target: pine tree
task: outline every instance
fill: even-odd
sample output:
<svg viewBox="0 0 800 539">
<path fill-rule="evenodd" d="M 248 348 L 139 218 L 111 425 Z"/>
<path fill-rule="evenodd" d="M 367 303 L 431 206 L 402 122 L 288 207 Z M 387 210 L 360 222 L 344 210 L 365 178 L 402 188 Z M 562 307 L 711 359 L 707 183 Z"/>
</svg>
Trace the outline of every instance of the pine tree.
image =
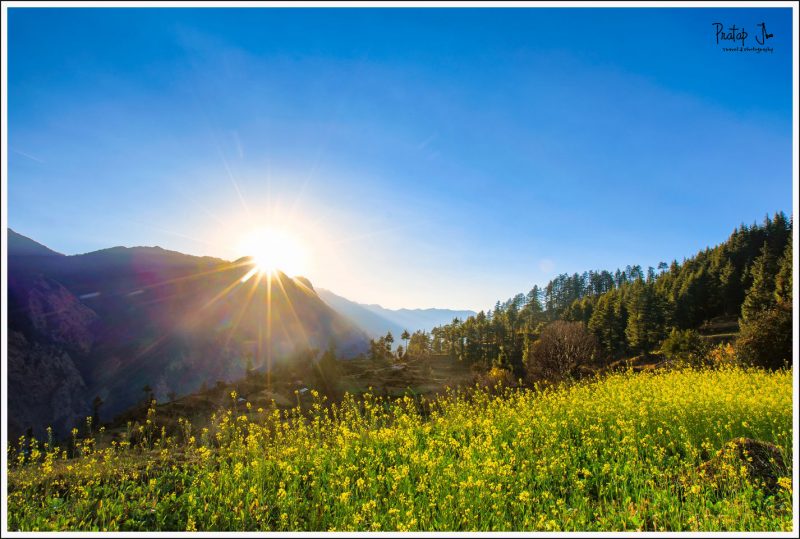
<svg viewBox="0 0 800 539">
<path fill-rule="evenodd" d="M 784 252 L 779 262 L 779 268 L 776 276 L 774 296 L 775 300 L 778 304 L 791 305 L 792 301 L 793 271 L 793 250 L 791 240 L 786 245 Z"/>
<path fill-rule="evenodd" d="M 740 291 L 740 278 L 732 261 L 729 258 L 720 268 L 718 277 L 723 308 L 726 314 L 737 314 L 741 304 Z"/>
<path fill-rule="evenodd" d="M 628 303 L 628 322 L 625 332 L 628 341 L 633 349 L 647 353 L 665 337 L 665 309 L 653 286 L 645 283 L 638 278 L 632 285 L 630 297 Z"/>
<path fill-rule="evenodd" d="M 600 348 L 608 359 L 616 357 L 627 348 L 625 329 L 627 325 L 627 314 L 621 294 L 617 289 L 599 297 L 595 303 L 588 325 L 589 330 L 594 334 L 598 341 Z"/>
<path fill-rule="evenodd" d="M 755 260 L 751 268 L 752 284 L 749 289 L 742 305 L 741 315 L 742 321 L 747 322 L 757 314 L 775 305 L 775 299 L 774 295 L 778 265 L 766 240 L 762 246 L 760 254 Z"/>
</svg>

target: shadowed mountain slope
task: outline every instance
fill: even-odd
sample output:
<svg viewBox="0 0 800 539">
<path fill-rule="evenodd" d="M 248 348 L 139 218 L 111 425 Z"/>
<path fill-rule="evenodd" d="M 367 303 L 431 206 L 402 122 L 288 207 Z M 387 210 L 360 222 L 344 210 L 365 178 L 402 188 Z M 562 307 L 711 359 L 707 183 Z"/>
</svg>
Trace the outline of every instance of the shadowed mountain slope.
<svg viewBox="0 0 800 539">
<path fill-rule="evenodd" d="M 278 271 L 270 277 L 256 274 L 245 280 L 254 264 L 246 258 L 231 262 L 209 257 L 196 257 L 155 247 L 118 247 L 66 257 L 9 230 L 9 312 L 8 330 L 14 337 L 9 353 L 10 374 L 9 417 L 20 417 L 14 429 L 41 428 L 51 423 L 61 432 L 86 417 L 95 396 L 103 398 L 102 415 L 107 418 L 145 399 L 144 386 L 149 386 L 158 400 L 198 390 L 202 385 L 241 377 L 248 367 L 268 371 L 272 362 L 282 360 L 310 347 L 320 350 L 334 344 L 340 357 L 351 357 L 367 350 L 367 337 L 361 330 L 322 301 L 306 278 L 293 279 Z M 32 413 L 30 402 L 43 403 Z M 51 374 L 55 367 L 69 376 Z"/>
</svg>

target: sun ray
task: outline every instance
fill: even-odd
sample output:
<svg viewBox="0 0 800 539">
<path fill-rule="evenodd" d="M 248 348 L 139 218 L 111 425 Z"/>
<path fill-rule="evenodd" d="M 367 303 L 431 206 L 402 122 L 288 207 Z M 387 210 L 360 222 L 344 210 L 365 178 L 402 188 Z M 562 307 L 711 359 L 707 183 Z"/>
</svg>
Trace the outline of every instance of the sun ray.
<svg viewBox="0 0 800 539">
<path fill-rule="evenodd" d="M 224 288 L 218 293 L 210 300 L 201 307 L 201 311 L 209 307 L 233 290 L 236 287 L 245 281 L 238 279 L 233 282 Z"/>
<path fill-rule="evenodd" d="M 276 276 L 275 279 L 279 288 L 283 295 L 286 301 L 286 304 L 290 312 L 298 326 L 301 333 L 303 341 L 308 344 L 309 342 L 308 334 L 293 305 L 291 299 L 286 291 L 281 279 L 280 276 Z"/>
<path fill-rule="evenodd" d="M 272 348 L 271 346 L 272 338 L 272 283 L 270 279 L 267 279 L 267 314 L 266 318 L 267 328 L 267 344 L 268 342 L 267 351 L 267 388 L 271 391 Z M 260 354 L 261 343 L 259 341 L 259 352 Z"/>
<path fill-rule="evenodd" d="M 158 282 L 140 286 L 132 291 L 145 290 L 180 282 L 188 281 L 210 275 L 227 271 L 252 264 L 252 261 L 242 261 L 223 264 L 209 270 L 194 272 L 190 274 L 161 281 Z"/>
<path fill-rule="evenodd" d="M 239 325 L 251 301 L 254 294 L 258 287 L 259 279 L 253 280 L 249 289 L 236 316 L 226 337 L 225 344 L 227 345 L 230 341 Z"/>
<path fill-rule="evenodd" d="M 260 270 L 258 266 L 255 266 L 249 270 L 240 280 L 240 283 L 244 283 L 248 281 L 251 277 L 257 273 L 259 273 Z"/>
</svg>

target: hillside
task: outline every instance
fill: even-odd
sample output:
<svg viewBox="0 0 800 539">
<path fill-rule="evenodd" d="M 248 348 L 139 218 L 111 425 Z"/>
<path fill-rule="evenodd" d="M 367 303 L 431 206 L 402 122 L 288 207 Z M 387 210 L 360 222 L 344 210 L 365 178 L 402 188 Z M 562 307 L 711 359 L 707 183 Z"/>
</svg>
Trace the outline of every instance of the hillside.
<svg viewBox="0 0 800 539">
<path fill-rule="evenodd" d="M 618 270 L 559 276 L 543 287 L 498 303 L 492 311 L 475 314 L 444 309 L 392 310 L 352 302 L 325 290 L 316 291 L 307 278 L 290 278 L 279 271 L 271 277 L 242 282 L 252 264 L 247 258 L 232 263 L 208 257 L 195 257 L 155 247 L 119 247 L 68 257 L 9 230 L 9 369 L 13 390 L 9 401 L 12 435 L 51 424 L 62 435 L 89 414 L 95 396 L 102 401 L 103 417 L 110 418 L 146 400 L 145 387 L 160 403 L 217 384 L 239 380 L 250 370 L 265 372 L 279 364 L 298 363 L 309 372 L 319 358 L 317 354 L 333 345 L 333 360 L 362 356 L 369 359 L 342 368 L 353 383 L 336 391 L 358 391 L 381 384 L 391 393 L 415 386 L 428 387 L 424 374 L 414 372 L 415 359 L 436 357 L 460 360 L 463 372 L 499 368 L 513 379 L 538 377 L 540 334 L 557 319 L 579 324 L 592 346 L 562 375 L 575 376 L 622 364 L 657 365 L 662 359 L 658 354 L 669 336 L 673 351 L 703 361 L 711 346 L 733 342 L 743 330 L 750 345 L 736 347 L 742 363 L 778 368 L 791 358 L 791 311 L 786 309 L 791 291 L 791 221 L 780 213 L 758 225 L 736 229 L 728 240 L 688 259 L 645 272 L 636 266 Z M 409 378 L 403 383 L 372 376 L 378 365 L 394 379 Z M 458 372 L 441 386 L 465 381 Z M 400 341 L 409 348 L 402 358 L 395 352 Z M 407 342 L 400 339 L 403 329 L 413 332 Z M 392 330 L 395 344 L 381 336 Z M 443 324 L 426 330 L 439 319 Z"/>
<path fill-rule="evenodd" d="M 18 257 L 23 256 L 65 256 L 53 250 L 20 234 L 9 228 L 7 229 L 8 251 Z"/>
<path fill-rule="evenodd" d="M 542 287 L 535 286 L 526 294 L 520 293 L 504 302 L 498 301 L 493 310 L 434 328 L 431 332 L 431 350 L 437 353 L 447 353 L 487 368 L 496 364 L 520 376 L 528 367 L 525 360 L 533 354 L 542 331 L 555 321 L 575 322 L 583 326 L 597 346 L 592 361 L 602 364 L 655 352 L 674 331 L 682 335 L 692 331 L 708 336 L 708 343 L 730 342 L 741 329 L 751 328 L 745 333 L 766 335 L 765 328 L 773 327 L 773 332 L 755 347 L 763 350 L 747 359 L 750 364 L 778 367 L 792 360 L 791 326 L 792 322 L 791 296 L 793 273 L 792 242 L 793 221 L 781 212 L 758 224 L 742 225 L 720 244 L 702 250 L 680 262 L 676 260 L 645 269 L 636 265 L 614 271 L 605 270 L 559 275 Z"/>
<path fill-rule="evenodd" d="M 159 430 L 159 410 L 147 414 L 152 423 L 133 425 L 125 443 L 108 444 L 106 432 L 77 442 L 72 459 L 62 460 L 60 448 L 45 448 L 32 460 L 16 450 L 10 453 L 8 512 L 11 530 L 134 530 L 483 531 L 702 531 L 706 530 L 787 531 L 792 527 L 792 372 L 723 369 L 712 371 L 681 370 L 654 374 L 620 374 L 550 390 L 507 390 L 498 395 L 487 392 L 450 393 L 437 400 L 407 398 L 395 401 L 373 395 L 332 405 L 311 395 L 310 414 L 239 401 L 237 393 L 228 395 L 227 409 L 199 425 L 182 421 L 178 432 L 164 436 Z"/>
<path fill-rule="evenodd" d="M 323 302 L 305 280 L 295 280 L 279 272 L 271 277 L 241 281 L 252 265 L 246 259 L 230 262 L 208 257 L 195 257 L 155 247 L 118 247 L 75 256 L 40 256 L 46 248 L 17 234 L 9 252 L 9 364 L 11 392 L 9 396 L 10 433 L 13 437 L 32 427 L 38 432 L 50 423 L 61 434 L 86 417 L 95 396 L 101 397 L 105 414 L 114 415 L 143 400 L 143 387 L 148 385 L 159 400 L 197 390 L 203 385 L 242 377 L 247 367 L 266 370 L 271 362 L 305 348 L 323 349 L 333 342 L 342 358 L 365 352 L 368 337 Z"/>
</svg>

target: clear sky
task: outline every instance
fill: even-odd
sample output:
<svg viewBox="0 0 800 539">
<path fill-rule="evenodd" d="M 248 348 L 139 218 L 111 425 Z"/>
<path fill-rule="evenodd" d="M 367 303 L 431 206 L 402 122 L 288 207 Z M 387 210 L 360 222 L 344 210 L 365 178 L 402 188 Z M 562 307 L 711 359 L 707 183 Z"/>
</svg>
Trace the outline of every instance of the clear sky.
<svg viewBox="0 0 800 539">
<path fill-rule="evenodd" d="M 314 284 L 354 300 L 392 307 L 441 307 L 483 309 L 562 273 L 677 260 L 724 240 L 736 225 L 762 220 L 766 212 L 792 211 L 792 153 L 791 10 L 785 9 L 47 9 L 10 8 L 8 29 L 9 227 L 70 255 L 117 245 L 154 245 L 193 254 L 236 259 L 243 236 L 264 224 L 286 230 L 307 250 L 306 274 Z M 772 53 L 724 52 L 716 42 L 714 22 L 746 28 L 749 47 L 766 23 Z"/>
</svg>

